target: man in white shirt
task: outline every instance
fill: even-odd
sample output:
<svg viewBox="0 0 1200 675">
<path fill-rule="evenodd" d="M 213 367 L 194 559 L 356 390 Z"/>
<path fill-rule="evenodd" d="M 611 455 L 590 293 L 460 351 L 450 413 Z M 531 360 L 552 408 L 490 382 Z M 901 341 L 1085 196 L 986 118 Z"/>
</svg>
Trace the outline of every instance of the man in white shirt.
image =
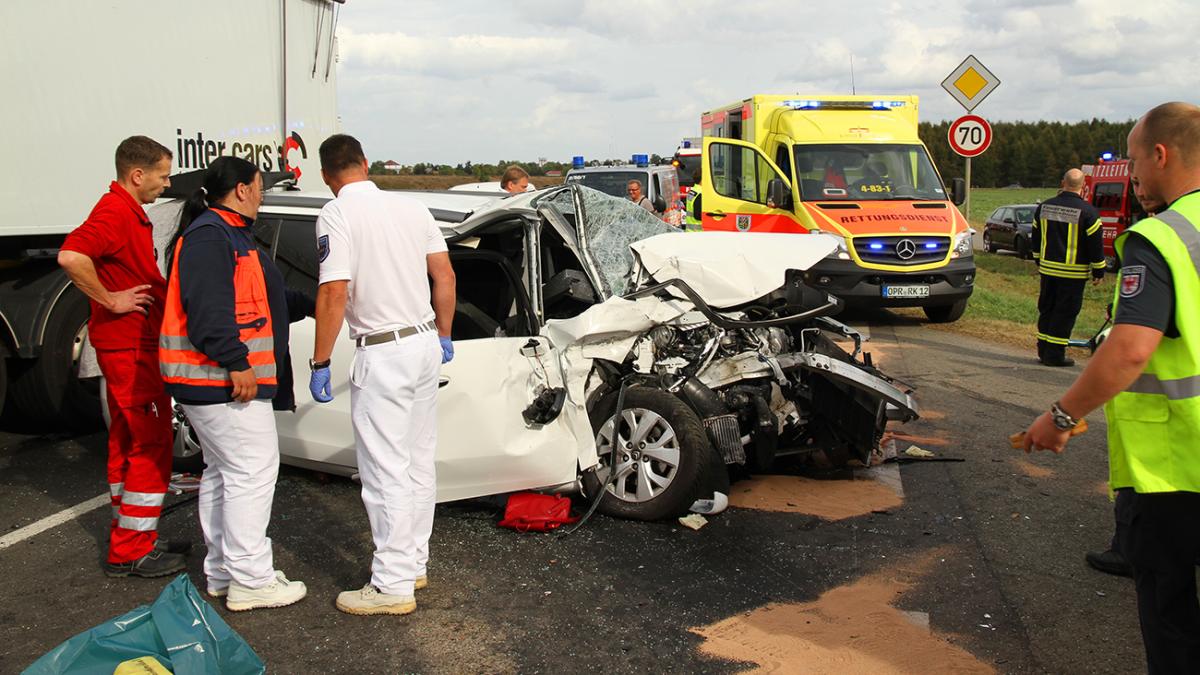
<svg viewBox="0 0 1200 675">
<path fill-rule="evenodd" d="M 368 178 L 368 164 L 358 140 L 338 133 L 320 145 L 322 177 L 336 197 L 325 205 L 317 220 L 319 271 L 315 339 L 310 390 L 317 402 L 331 401 L 330 358 L 344 318 L 357 348 L 350 376 L 352 417 L 363 496 L 376 549 L 371 566 L 371 579 L 363 588 L 338 594 L 337 608 L 351 614 L 408 614 L 416 609 L 414 591 L 427 585 L 428 542 L 432 530 L 436 490 L 434 457 L 436 442 L 436 402 L 440 364 L 454 358 L 450 335 L 455 303 L 455 279 L 443 236 L 425 205 L 408 197 L 379 190 Z"/>
</svg>

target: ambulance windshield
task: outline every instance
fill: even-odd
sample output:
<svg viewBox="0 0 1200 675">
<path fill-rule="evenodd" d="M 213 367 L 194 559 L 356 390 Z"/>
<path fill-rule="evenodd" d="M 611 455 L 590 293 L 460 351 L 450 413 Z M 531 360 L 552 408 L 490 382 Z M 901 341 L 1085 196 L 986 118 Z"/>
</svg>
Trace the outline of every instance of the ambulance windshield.
<svg viewBox="0 0 1200 675">
<path fill-rule="evenodd" d="M 821 145 L 794 145 L 795 161 L 795 177 L 798 181 L 801 198 L 807 201 L 946 200 L 944 188 L 923 146 L 907 144 L 819 144 Z"/>
</svg>

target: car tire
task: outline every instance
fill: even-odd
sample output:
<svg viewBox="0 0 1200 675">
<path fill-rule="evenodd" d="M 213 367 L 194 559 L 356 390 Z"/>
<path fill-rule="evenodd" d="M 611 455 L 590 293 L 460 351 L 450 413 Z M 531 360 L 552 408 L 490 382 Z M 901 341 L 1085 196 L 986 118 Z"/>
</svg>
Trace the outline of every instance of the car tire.
<svg viewBox="0 0 1200 675">
<path fill-rule="evenodd" d="M 37 359 L 22 361 L 14 373 L 9 392 L 18 411 L 35 423 L 63 426 L 79 431 L 91 431 L 101 428 L 103 421 L 100 408 L 99 391 L 94 382 L 88 383 L 78 377 L 78 361 L 86 335 L 90 309 L 86 296 L 74 286 L 69 286 L 52 309 L 45 327 L 41 354 Z"/>
<path fill-rule="evenodd" d="M 984 250 L 988 253 L 996 253 L 998 249 L 995 245 L 992 239 L 990 232 L 985 231 L 983 235 L 983 240 Z"/>
<path fill-rule="evenodd" d="M 1025 237 L 1018 235 L 1015 240 L 1015 248 L 1018 258 L 1023 259 L 1029 259 L 1031 256 L 1030 245 L 1028 241 Z"/>
<path fill-rule="evenodd" d="M 648 457 L 640 456 L 645 448 L 626 448 L 629 463 L 641 459 L 638 468 L 617 479 L 616 487 L 606 483 L 598 509 L 607 515 L 628 519 L 650 521 L 675 517 L 685 514 L 696 499 L 711 496 L 703 494 L 705 487 L 713 485 L 708 476 L 712 465 L 707 454 L 715 453 L 699 417 L 682 401 L 668 392 L 641 386 L 631 386 L 625 391 L 623 437 L 637 443 L 662 441 L 669 432 L 671 439 L 665 443 L 665 452 Z M 604 396 L 590 413 L 601 465 L 600 471 L 584 474 L 587 494 L 596 495 L 601 489 L 600 480 L 609 478 L 609 442 L 617 397 L 615 390 Z M 640 424 L 645 428 L 644 432 L 629 439 Z M 660 480 L 666 480 L 665 485 L 649 479 L 649 474 Z M 670 466 L 672 457 L 676 464 Z"/>
<path fill-rule="evenodd" d="M 199 439 L 193 427 L 182 410 L 177 409 L 173 423 L 174 440 L 172 448 L 172 470 L 177 473 L 202 474 L 206 466 Z"/>
<path fill-rule="evenodd" d="M 968 303 L 968 299 L 962 299 L 951 304 L 945 305 L 927 306 L 922 309 L 931 323 L 948 323 L 953 322 L 961 318 L 964 313 Z"/>
</svg>

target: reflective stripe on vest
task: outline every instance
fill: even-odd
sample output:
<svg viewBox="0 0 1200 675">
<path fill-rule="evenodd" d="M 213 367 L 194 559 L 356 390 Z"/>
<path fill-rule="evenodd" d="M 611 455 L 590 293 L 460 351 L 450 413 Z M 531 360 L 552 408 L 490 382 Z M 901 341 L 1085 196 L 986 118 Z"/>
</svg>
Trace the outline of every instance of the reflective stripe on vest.
<svg viewBox="0 0 1200 675">
<path fill-rule="evenodd" d="M 251 248 L 240 255 L 235 249 L 234 288 L 234 321 L 239 331 L 239 338 L 247 349 L 246 359 L 253 370 L 258 385 L 277 385 L 277 372 L 274 353 L 274 340 L 265 280 L 257 249 Z M 179 255 L 175 255 L 168 285 L 167 299 L 159 342 L 160 371 L 166 385 L 227 389 L 233 385 L 227 369 L 197 349 L 188 337 L 188 318 L 182 306 L 179 279 Z M 238 215 L 211 209 L 196 220 L 202 226 L 209 226 L 215 216 L 225 224 L 215 223 L 219 227 L 242 228 L 244 224 Z M 176 250 L 182 251 L 186 237 L 181 237 Z"/>
<path fill-rule="evenodd" d="M 1139 494 L 1177 491 L 1200 492 L 1200 453 L 1195 452 L 1200 443 L 1200 316 L 1193 310 L 1200 301 L 1200 229 L 1200 194 L 1179 198 L 1169 211 L 1139 222 L 1118 237 L 1113 244 L 1118 255 L 1122 254 L 1129 233 L 1137 234 L 1154 247 L 1168 265 L 1174 289 L 1174 318 L 1180 337 L 1162 336 L 1142 375 L 1105 405 L 1110 455 L 1110 486 L 1115 489 L 1132 486 Z M 1114 316 L 1122 300 L 1119 282 L 1114 297 Z"/>
</svg>

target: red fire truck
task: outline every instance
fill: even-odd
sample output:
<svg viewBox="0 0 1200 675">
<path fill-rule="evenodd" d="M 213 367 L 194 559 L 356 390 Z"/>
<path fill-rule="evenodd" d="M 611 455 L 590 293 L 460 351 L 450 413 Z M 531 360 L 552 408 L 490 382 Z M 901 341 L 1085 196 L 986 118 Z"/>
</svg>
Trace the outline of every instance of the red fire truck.
<svg viewBox="0 0 1200 675">
<path fill-rule="evenodd" d="M 1118 159 L 1080 167 L 1085 175 L 1085 185 L 1081 196 L 1095 206 L 1100 213 L 1105 256 L 1111 261 L 1116 259 L 1113 244 L 1115 237 L 1145 215 L 1135 196 L 1129 173 L 1128 160 Z"/>
</svg>

